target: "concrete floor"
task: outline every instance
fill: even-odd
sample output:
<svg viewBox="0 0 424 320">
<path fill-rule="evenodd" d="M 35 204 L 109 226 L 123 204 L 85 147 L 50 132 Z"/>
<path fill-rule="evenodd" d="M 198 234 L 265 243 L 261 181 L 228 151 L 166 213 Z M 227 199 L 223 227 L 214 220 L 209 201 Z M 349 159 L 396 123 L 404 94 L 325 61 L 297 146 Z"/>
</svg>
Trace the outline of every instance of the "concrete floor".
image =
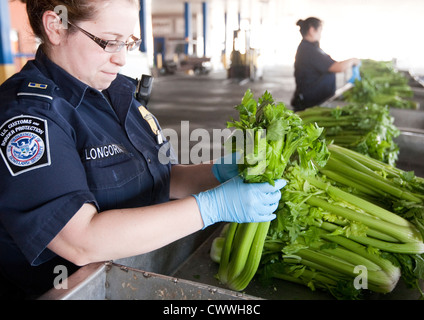
<svg viewBox="0 0 424 320">
<path fill-rule="evenodd" d="M 208 75 L 196 75 L 178 74 L 155 77 L 151 98 L 148 107 L 151 112 L 155 115 L 165 132 L 174 132 L 178 133 L 178 139 L 169 137 L 181 163 L 185 164 L 214 159 L 224 154 L 222 144 L 224 139 L 214 138 L 213 134 L 228 133 L 223 131 L 226 127 L 227 122 L 233 117 L 238 120 L 238 111 L 233 108 L 240 103 L 246 90 L 250 88 L 256 99 L 267 90 L 272 94 L 276 102 L 284 102 L 290 109 L 290 100 L 295 88 L 293 69 L 288 67 L 277 67 L 272 70 L 264 70 L 262 79 L 253 81 L 242 81 L 234 79 L 227 79 L 225 71 L 212 73 Z"/>
</svg>

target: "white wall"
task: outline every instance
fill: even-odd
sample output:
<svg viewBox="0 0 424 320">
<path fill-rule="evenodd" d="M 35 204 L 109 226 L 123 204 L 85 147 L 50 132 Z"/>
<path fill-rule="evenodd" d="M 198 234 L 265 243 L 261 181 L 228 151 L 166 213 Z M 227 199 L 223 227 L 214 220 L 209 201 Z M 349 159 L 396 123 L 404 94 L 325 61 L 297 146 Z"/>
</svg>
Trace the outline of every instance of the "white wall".
<svg viewBox="0 0 424 320">
<path fill-rule="evenodd" d="M 300 18 L 304 19 L 310 16 L 315 16 L 324 21 L 324 26 L 321 43 L 321 47 L 335 59 L 340 60 L 353 57 L 383 60 L 397 59 L 400 67 L 424 68 L 424 41 L 422 41 L 422 35 L 424 15 L 424 0 L 270 0 L 270 6 L 274 6 L 275 10 L 270 10 L 270 16 L 275 13 L 274 17 L 281 33 L 281 39 L 276 46 L 276 52 L 282 57 L 283 63 L 290 63 L 301 38 L 298 27 L 294 24 Z"/>
</svg>

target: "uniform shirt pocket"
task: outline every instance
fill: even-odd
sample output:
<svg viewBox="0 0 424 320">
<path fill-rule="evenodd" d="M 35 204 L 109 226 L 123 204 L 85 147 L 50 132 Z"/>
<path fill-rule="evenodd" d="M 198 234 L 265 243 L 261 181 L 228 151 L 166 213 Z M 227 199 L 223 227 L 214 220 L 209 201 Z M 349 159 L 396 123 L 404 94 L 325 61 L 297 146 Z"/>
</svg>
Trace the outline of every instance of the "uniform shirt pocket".
<svg viewBox="0 0 424 320">
<path fill-rule="evenodd" d="M 88 185 L 91 190 L 101 190 L 121 187 L 138 176 L 143 173 L 144 169 L 141 165 L 138 164 L 134 156 L 130 154 L 121 154 L 116 156 L 100 159 L 92 159 L 89 161 L 85 162 L 85 167 L 87 175 Z"/>
<path fill-rule="evenodd" d="M 141 159 L 136 158 L 132 153 L 123 153 L 107 157 L 99 158 L 93 150 L 90 154 L 86 155 L 86 160 L 84 164 L 86 172 L 88 186 L 90 190 L 95 196 L 101 211 L 112 209 L 140 206 L 149 204 L 153 182 L 151 176 L 146 170 Z"/>
</svg>

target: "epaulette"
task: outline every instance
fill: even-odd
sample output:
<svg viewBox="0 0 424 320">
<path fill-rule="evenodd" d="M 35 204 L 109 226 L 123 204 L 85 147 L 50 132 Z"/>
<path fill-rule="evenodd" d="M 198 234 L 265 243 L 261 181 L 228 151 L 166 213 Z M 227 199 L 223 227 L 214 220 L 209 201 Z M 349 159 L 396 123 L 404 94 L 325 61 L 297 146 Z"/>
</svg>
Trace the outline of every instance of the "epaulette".
<svg viewBox="0 0 424 320">
<path fill-rule="evenodd" d="M 38 79 L 36 78 L 32 79 L 28 78 L 23 81 L 21 86 L 16 95 L 20 98 L 29 98 L 34 99 L 51 102 L 53 100 L 53 96 L 55 89 L 56 85 L 52 81 L 45 79 Z"/>
</svg>

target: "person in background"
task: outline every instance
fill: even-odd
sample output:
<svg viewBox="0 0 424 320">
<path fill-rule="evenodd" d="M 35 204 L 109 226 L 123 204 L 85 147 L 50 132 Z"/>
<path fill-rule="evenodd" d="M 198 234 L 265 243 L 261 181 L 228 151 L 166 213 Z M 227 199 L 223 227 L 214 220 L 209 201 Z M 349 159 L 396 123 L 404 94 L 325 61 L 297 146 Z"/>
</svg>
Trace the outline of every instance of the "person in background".
<svg viewBox="0 0 424 320">
<path fill-rule="evenodd" d="M 0 289 L 4 294 L 1 298 L 35 298 L 54 286 L 55 266 L 66 266 L 69 272 L 89 263 L 112 260 L 146 253 L 221 221 L 231 221 L 240 223 L 269 221 L 275 218 L 274 212 L 278 205 L 284 180 L 277 180 L 274 187 L 268 183 L 246 183 L 239 177 L 236 162 L 219 161 L 207 164 L 183 165 L 163 161 L 166 141 L 160 137 L 160 126 L 154 116 L 135 99 L 136 86 L 131 80 L 119 74 L 120 68 L 126 63 L 126 50 L 138 49 L 141 40 L 133 35 L 139 12 L 139 0 L 27 0 L 27 11 L 33 32 L 42 41 L 34 60 L 29 61 L 23 69 L 0 86 L 0 153 Z M 56 12 L 57 6 L 66 11 L 66 20 Z"/>
<path fill-rule="evenodd" d="M 353 58 L 342 61 L 335 61 L 320 48 L 319 42 L 321 38 L 322 28 L 322 21 L 314 17 L 310 17 L 305 20 L 300 19 L 296 22 L 302 36 L 302 40 L 298 47 L 295 58 L 294 73 L 296 85 L 296 89 L 291 102 L 294 111 L 299 111 L 309 107 L 315 106 L 320 104 L 335 94 L 336 88 L 336 80 L 335 73 L 344 72 L 354 67 L 360 66 L 360 59 Z"/>
</svg>

